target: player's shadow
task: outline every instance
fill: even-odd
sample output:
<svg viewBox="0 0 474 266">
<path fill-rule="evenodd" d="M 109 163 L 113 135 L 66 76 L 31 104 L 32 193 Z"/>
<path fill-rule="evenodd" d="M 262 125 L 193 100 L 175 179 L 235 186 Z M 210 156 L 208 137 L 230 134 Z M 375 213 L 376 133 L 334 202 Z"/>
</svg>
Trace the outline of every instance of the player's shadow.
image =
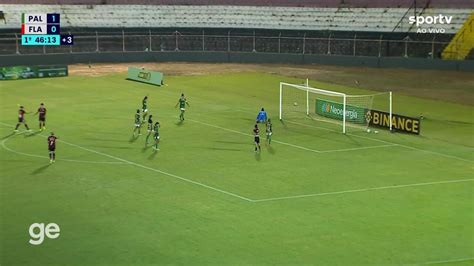
<svg viewBox="0 0 474 266">
<path fill-rule="evenodd" d="M 243 117 L 239 119 L 247 121 L 253 121 L 251 122 L 256 123 L 256 119 L 247 118 L 243 118 Z"/>
<path fill-rule="evenodd" d="M 255 159 L 257 162 L 261 161 L 261 157 L 260 152 L 256 152 L 255 155 Z"/>
<path fill-rule="evenodd" d="M 132 143 L 136 141 L 139 137 L 139 136 L 132 135 L 129 140 L 130 143 Z"/>
<path fill-rule="evenodd" d="M 85 140 L 89 140 L 103 142 L 120 142 L 120 144 L 123 140 L 116 139 L 112 139 L 98 138 L 92 138 L 88 137 L 90 138 L 84 138 Z"/>
<path fill-rule="evenodd" d="M 2 136 L 2 140 L 6 139 L 16 134 L 15 132 L 11 132 L 11 133 L 3 137 Z"/>
<path fill-rule="evenodd" d="M 25 138 L 28 137 L 32 137 L 37 135 L 41 133 L 41 131 L 36 131 L 34 132 L 29 134 L 25 134 Z"/>
<path fill-rule="evenodd" d="M 181 121 L 174 123 L 178 126 L 182 126 L 184 123 L 184 121 Z"/>
<path fill-rule="evenodd" d="M 275 151 L 272 146 L 268 145 L 267 144 L 267 149 L 269 153 L 273 155 L 274 153 L 275 155 Z"/>
<path fill-rule="evenodd" d="M 148 160 L 153 160 L 156 156 L 158 153 L 157 149 L 156 151 L 155 149 L 151 155 L 150 153 L 150 157 L 149 155 Z"/>
<path fill-rule="evenodd" d="M 217 140 L 213 142 L 223 143 L 230 144 L 241 144 L 248 145 L 248 140 L 247 142 L 241 141 L 243 142 L 233 141 L 229 141 Z"/>
<path fill-rule="evenodd" d="M 145 145 L 142 149 L 142 153 L 146 152 L 151 146 L 147 144 L 148 145 Z"/>
<path fill-rule="evenodd" d="M 41 173 L 47 169 L 51 164 L 47 164 L 34 170 L 31 174 L 36 175 Z"/>
<path fill-rule="evenodd" d="M 204 149 L 214 150 L 229 151 L 242 151 L 242 149 L 228 148 L 211 147 L 205 147 Z"/>
<path fill-rule="evenodd" d="M 103 148 L 110 149 L 123 149 L 121 150 L 132 149 L 128 146 L 109 146 L 101 145 L 97 145 L 93 147 Z"/>
</svg>

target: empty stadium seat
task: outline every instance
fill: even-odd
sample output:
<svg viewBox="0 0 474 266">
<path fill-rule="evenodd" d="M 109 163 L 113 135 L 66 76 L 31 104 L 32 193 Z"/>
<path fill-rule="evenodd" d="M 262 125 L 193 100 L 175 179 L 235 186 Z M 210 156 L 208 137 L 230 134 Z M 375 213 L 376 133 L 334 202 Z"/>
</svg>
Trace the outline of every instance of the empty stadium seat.
<svg viewBox="0 0 474 266">
<path fill-rule="evenodd" d="M 249 6 L 218 6 L 158 5 L 23 5 L 2 5 L 6 23 L 0 23 L 0 29 L 19 29 L 21 22 L 21 13 L 49 13 L 56 12 L 62 14 L 62 28 L 75 27 L 109 27 L 120 28 L 187 27 L 210 28 L 227 28 L 309 30 L 374 31 L 379 32 L 404 31 L 410 28 L 408 24 L 408 17 L 404 17 L 403 25 L 396 27 L 408 8 L 349 8 L 297 7 Z M 425 10 L 423 14 L 434 14 L 453 15 L 453 22 L 448 25 L 437 25 L 448 33 L 455 33 L 473 10 L 467 9 L 430 8 Z M 416 31 L 416 27 L 411 27 L 411 32 Z"/>
</svg>

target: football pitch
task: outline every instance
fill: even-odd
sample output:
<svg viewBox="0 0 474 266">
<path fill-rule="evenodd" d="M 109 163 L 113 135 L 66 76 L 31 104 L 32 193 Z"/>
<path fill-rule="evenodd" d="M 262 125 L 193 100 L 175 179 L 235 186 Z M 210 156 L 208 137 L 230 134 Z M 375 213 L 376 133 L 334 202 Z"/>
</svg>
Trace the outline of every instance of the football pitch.
<svg viewBox="0 0 474 266">
<path fill-rule="evenodd" d="M 394 113 L 411 116 L 424 115 L 420 136 L 382 131 L 377 134 L 354 129 L 342 135 L 341 126 L 302 117 L 282 122 L 278 120 L 279 82 L 302 83 L 301 79 L 266 73 L 241 73 L 165 76 L 166 86 L 159 87 L 125 80 L 125 75 L 121 73 L 94 77 L 84 76 L 0 82 L 1 252 L 0 265 L 25 264 L 61 265 L 72 264 L 156 264 L 227 265 L 246 264 L 390 265 L 424 264 L 469 265 L 474 264 L 474 228 L 473 125 L 472 106 L 394 94 Z M 149 96 L 149 114 L 161 123 L 159 152 L 145 145 L 146 129 L 137 139 L 132 136 L 135 113 L 145 95 Z M 268 146 L 262 133 L 262 152 L 254 153 L 252 131 L 257 113 L 264 106 L 273 122 L 273 142 Z M 46 131 L 37 132 L 37 117 L 29 113 L 25 118 L 34 132 L 12 132 L 17 120 L 17 103 L 34 113 L 42 101 L 48 110 Z M 62 230 L 58 239 L 46 239 L 40 246 L 29 245 L 28 227 L 34 223 L 57 223 Z M 367 90 L 310 80 L 310 86 L 354 94 L 371 93 Z M 49 164 L 46 138 L 51 130 L 58 136 L 56 164 Z M 179 112 L 175 106 L 182 91 L 189 101 L 184 123 L 178 121 Z"/>
</svg>

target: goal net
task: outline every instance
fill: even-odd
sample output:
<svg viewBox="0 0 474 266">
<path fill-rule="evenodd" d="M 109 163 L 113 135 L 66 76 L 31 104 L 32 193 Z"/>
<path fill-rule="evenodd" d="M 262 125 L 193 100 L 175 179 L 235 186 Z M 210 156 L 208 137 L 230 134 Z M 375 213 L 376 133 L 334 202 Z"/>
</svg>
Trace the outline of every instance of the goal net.
<svg viewBox="0 0 474 266">
<path fill-rule="evenodd" d="M 392 96 L 391 92 L 386 92 L 374 94 L 360 95 L 352 95 L 339 92 L 310 87 L 308 81 L 303 84 L 293 84 L 280 82 L 280 92 L 279 115 L 280 120 L 293 121 L 309 118 L 315 120 L 329 123 L 334 125 L 344 133 L 350 130 L 365 130 L 369 129 L 372 110 L 380 111 L 389 114 L 390 119 L 388 127 L 391 131 L 392 117 Z"/>
</svg>

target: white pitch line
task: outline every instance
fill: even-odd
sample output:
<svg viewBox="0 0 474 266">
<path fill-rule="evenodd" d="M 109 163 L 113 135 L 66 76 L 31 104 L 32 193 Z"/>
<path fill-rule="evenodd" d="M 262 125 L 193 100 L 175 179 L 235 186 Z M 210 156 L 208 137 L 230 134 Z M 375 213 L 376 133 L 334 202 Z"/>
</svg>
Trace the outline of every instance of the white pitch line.
<svg viewBox="0 0 474 266">
<path fill-rule="evenodd" d="M 191 119 L 186 119 L 189 121 L 191 121 L 200 124 L 220 129 L 231 132 L 247 136 L 253 136 L 253 135 L 230 129 L 215 125 L 199 121 Z M 312 152 L 318 153 L 322 153 L 322 151 L 308 148 L 301 146 L 289 143 L 276 140 L 272 140 L 272 142 L 278 143 L 283 145 L 290 146 L 296 148 L 301 149 Z"/>
<path fill-rule="evenodd" d="M 57 140 L 69 145 L 77 147 L 84 150 L 98 154 L 123 162 L 166 175 L 197 185 L 216 191 L 250 202 L 256 203 L 261 202 L 282 200 L 300 198 L 312 197 L 341 194 L 372 191 L 379 190 L 402 188 L 407 187 L 425 186 L 430 185 L 443 184 L 463 182 L 474 181 L 474 179 L 467 179 L 444 181 L 399 185 L 378 187 L 360 189 L 320 193 L 300 195 L 291 196 L 260 199 L 255 200 L 248 198 L 226 191 L 203 184 L 196 181 L 191 180 L 169 173 L 133 162 L 114 156 L 90 149 L 83 147 L 79 145 L 67 142 L 63 140 Z M 233 132 L 245 135 L 252 136 L 252 135 L 230 129 L 222 128 L 222 129 Z M 9 126 L 10 125 L 0 122 L 0 124 Z M 217 126 L 208 124 L 211 126 L 221 128 Z M 47 137 L 47 136 L 40 134 L 40 136 Z M 198 123 L 203 123 L 198 121 L 194 121 Z M 394 143 L 392 144 L 399 145 Z"/>
<path fill-rule="evenodd" d="M 474 261 L 474 257 L 470 257 L 472 258 L 464 258 L 448 260 L 438 261 L 433 261 L 420 263 L 408 264 L 409 265 L 428 265 L 441 264 L 450 263 L 459 262 L 470 261 Z"/>
<path fill-rule="evenodd" d="M 5 138 L 0 144 L 4 149 L 13 153 L 21 155 L 26 156 L 44 159 L 48 159 L 49 161 L 49 157 L 25 153 L 14 150 L 6 146 L 6 141 L 10 138 Z M 94 161 L 79 160 L 69 159 L 58 159 L 58 161 L 63 161 L 79 163 L 83 163 L 100 164 L 123 164 L 123 162 L 118 162 L 104 161 L 106 162 Z M 25 131 L 21 132 L 16 135 L 22 134 L 27 132 L 29 131 Z"/>
<path fill-rule="evenodd" d="M 400 145 L 398 144 L 381 140 L 377 139 L 374 139 L 346 133 L 346 135 L 368 139 L 379 142 L 386 143 L 387 145 L 370 146 L 355 148 L 342 149 L 332 150 L 324 150 L 318 152 L 323 153 L 324 153 L 348 151 L 352 151 L 368 149 L 395 146 Z M 342 132 L 335 130 L 323 127 L 315 126 L 308 125 L 296 122 L 290 121 L 286 121 L 285 119 L 285 122 L 316 128 L 324 130 L 338 133 L 342 133 Z M 324 122 L 337 124 L 337 123 L 329 121 L 312 118 L 310 116 L 310 119 Z M 238 111 L 245 113 L 250 113 L 252 112 L 241 109 L 235 109 Z M 346 126 L 357 128 L 361 128 L 355 126 L 348 125 Z"/>
<path fill-rule="evenodd" d="M 429 153 L 444 157 L 463 161 L 471 163 L 473 163 L 474 161 L 460 157 L 432 151 L 422 149 L 401 144 L 396 143 L 382 140 L 373 138 L 346 133 L 346 135 L 376 141 L 384 143 L 391 144 L 410 149 L 422 152 Z M 323 129 L 335 132 L 340 132 L 338 131 L 337 131 L 320 127 L 304 124 L 291 121 L 284 121 L 286 122 L 300 125 L 315 128 Z"/>
<path fill-rule="evenodd" d="M 325 153 L 338 152 L 353 151 L 369 149 L 387 147 L 396 146 L 399 144 L 389 143 L 390 144 L 372 146 L 360 147 L 343 149 L 329 150 L 318 150 L 312 149 L 305 147 L 289 143 L 276 140 L 272 140 L 272 142 L 278 143 L 284 145 L 308 151 L 318 153 Z M 247 136 L 253 136 L 253 135 L 234 130 L 215 125 L 191 119 L 186 119 L 189 121 L 216 128 L 235 133 Z"/>
<path fill-rule="evenodd" d="M 73 146 L 84 150 L 104 156 L 123 162 L 127 163 L 131 165 L 152 171 L 178 179 L 184 181 L 203 187 L 231 196 L 241 199 L 246 201 L 253 202 L 253 200 L 236 194 L 231 192 L 230 192 L 217 188 L 198 182 L 167 172 L 140 164 L 124 159 L 98 151 L 83 147 L 79 145 L 64 141 L 65 140 L 57 140 L 71 146 Z"/>
<path fill-rule="evenodd" d="M 320 129 L 333 132 L 339 133 L 343 134 L 341 133 L 343 132 L 335 130 L 317 126 L 300 123 L 292 121 L 286 121 L 285 119 L 284 123 L 290 123 L 308 127 Z M 368 137 L 364 136 L 354 135 L 355 134 L 346 133 L 346 135 L 370 140 L 387 144 L 395 145 L 399 145 L 399 144 L 391 142 L 373 138 Z M 327 122 L 327 121 L 310 118 L 312 120 Z"/>
<path fill-rule="evenodd" d="M 101 152 L 87 148 L 83 147 L 79 145 L 67 142 L 63 140 L 57 140 L 59 141 L 69 145 L 94 153 L 114 159 L 123 162 L 145 169 L 152 171 L 178 179 L 184 181 L 200 186 L 231 196 L 239 198 L 246 201 L 253 202 L 251 199 L 220 189 L 195 181 L 186 178 L 167 172 L 157 169 L 146 166 L 111 155 Z"/>
<path fill-rule="evenodd" d="M 391 189 L 422 186 L 433 185 L 444 184 L 464 182 L 469 182 L 474 181 L 474 179 L 461 179 L 457 180 L 439 181 L 435 182 L 419 183 L 400 185 L 387 186 L 367 188 L 350 190 L 320 193 L 310 194 L 299 195 L 280 197 L 271 198 L 259 199 L 254 200 L 254 202 L 262 202 L 282 200 L 291 199 L 301 198 L 314 197 L 332 195 L 362 192 Z"/>
<path fill-rule="evenodd" d="M 184 181 L 209 189 L 231 196 L 250 202 L 253 202 L 253 200 L 236 194 L 231 192 L 230 192 L 217 188 L 195 181 L 167 172 L 157 169 L 146 166 L 111 155 L 101 152 L 94 150 L 72 143 L 64 141 L 65 140 L 58 139 L 58 141 L 71 146 L 75 147 L 94 153 L 122 162 L 138 167 L 152 171 L 178 179 Z M 46 137 L 48 136 L 41 134 L 37 134 L 41 136 Z M 9 125 L 2 122 L 0 124 Z"/>
</svg>

